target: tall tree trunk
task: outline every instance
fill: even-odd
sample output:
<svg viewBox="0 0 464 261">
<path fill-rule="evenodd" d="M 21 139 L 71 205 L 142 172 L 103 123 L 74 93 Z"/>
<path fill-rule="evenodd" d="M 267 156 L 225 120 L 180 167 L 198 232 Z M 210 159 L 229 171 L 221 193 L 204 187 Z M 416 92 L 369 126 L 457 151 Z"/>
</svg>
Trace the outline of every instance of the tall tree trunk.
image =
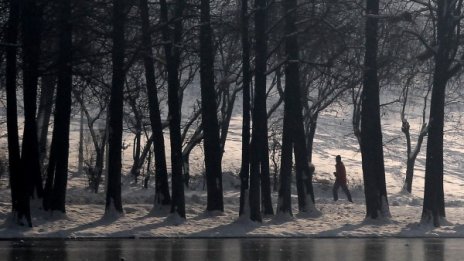
<svg viewBox="0 0 464 261">
<path fill-rule="evenodd" d="M 41 81 L 41 92 L 39 105 L 37 119 L 38 130 L 39 144 L 40 164 L 44 170 L 45 159 L 47 158 L 47 144 L 49 124 L 53 106 L 53 100 L 55 88 L 55 75 L 43 75 Z"/>
<path fill-rule="evenodd" d="M 114 210 L 119 213 L 123 213 L 121 195 L 121 178 L 122 156 L 121 158 L 122 142 L 123 112 L 123 94 L 125 74 L 124 69 L 125 41 L 124 37 L 125 17 L 125 0 L 113 0 L 113 7 L 112 22 L 113 28 L 112 37 L 113 41 L 112 54 L 112 61 L 113 65 L 111 94 L 109 108 L 109 138 L 107 186 L 105 214 Z"/>
<path fill-rule="evenodd" d="M 262 139 L 262 151 L 260 164 L 261 172 L 261 185 L 262 183 L 261 190 L 262 198 L 263 214 L 268 215 L 274 215 L 274 211 L 273 209 L 271 191 L 272 193 L 271 178 L 269 160 L 269 146 L 268 137 L 267 116 L 266 118 L 266 124 L 264 124 L 264 133 L 267 135 L 263 135 Z"/>
<path fill-rule="evenodd" d="M 148 0 L 140 0 L 140 10 L 142 22 L 142 28 L 144 51 L 144 60 L 146 85 L 149 103 L 150 122 L 152 129 L 154 146 L 155 162 L 155 196 L 154 205 L 169 205 L 171 202 L 171 197 L 169 191 L 167 168 L 166 162 L 164 138 L 158 99 L 154 64 L 153 52 L 151 47 L 152 43 L 149 27 L 149 17 Z"/>
<path fill-rule="evenodd" d="M 285 85 L 284 98 L 285 100 L 284 115 L 288 120 L 284 119 L 284 137 L 291 139 L 291 144 L 285 139 L 285 153 L 291 154 L 291 146 L 294 146 L 296 168 L 296 172 L 299 212 L 310 212 L 314 210 L 314 197 L 312 185 L 312 172 L 314 171 L 309 168 L 303 120 L 301 99 L 299 67 L 299 52 L 298 37 L 296 25 L 296 14 L 297 0 L 286 0 L 284 3 L 285 25 L 285 47 L 286 55 L 288 60 L 285 67 Z M 288 184 L 283 184 L 287 187 L 282 188 L 282 195 L 279 195 L 283 202 L 285 199 L 288 203 Z M 285 157 L 286 162 L 282 161 L 282 165 L 286 164 L 285 171 L 291 172 L 291 166 L 289 169 L 288 154 Z M 286 182 L 291 173 L 281 173 L 285 178 L 282 180 Z M 288 206 L 281 207 L 281 212 L 288 212 Z"/>
<path fill-rule="evenodd" d="M 251 82 L 250 59 L 250 43 L 248 27 L 249 27 L 248 0 L 241 0 L 241 30 L 242 52 L 242 72 L 243 82 L 242 80 L 243 88 L 243 111 L 242 134 L 242 157 L 240 177 L 241 183 L 239 216 L 241 216 L 249 213 L 249 202 L 248 204 L 249 197 L 250 156 L 250 92 Z"/>
<path fill-rule="evenodd" d="M 263 161 L 269 160 L 265 151 L 265 139 L 267 139 L 266 93 L 267 45 L 266 29 L 267 19 L 267 0 L 255 0 L 255 39 L 255 87 L 254 104 L 252 118 L 252 134 L 250 166 L 250 220 L 262 222 L 261 209 L 262 185 L 260 181 L 268 179 L 270 177 L 262 177 L 266 172 L 269 176 L 269 170 L 263 170 Z M 273 214 L 273 210 L 268 208 L 269 204 L 265 204 L 263 213 L 268 214 Z M 263 195 L 268 199 L 268 195 Z M 268 191 L 266 188 L 264 191 Z"/>
<path fill-rule="evenodd" d="M 412 192 L 412 185 L 414 173 L 415 158 L 413 159 L 407 159 L 407 165 L 405 181 L 404 186 L 405 190 L 410 193 Z"/>
<path fill-rule="evenodd" d="M 291 124 L 291 117 L 289 109 L 288 110 L 289 103 L 285 101 L 284 108 L 283 133 L 282 136 L 281 163 L 279 179 L 279 187 L 278 198 L 277 213 L 293 215 L 292 211 L 291 194 L 291 188 L 292 160 L 292 137 L 291 128 L 293 127 Z M 288 91 L 287 93 L 285 96 L 288 96 Z"/>
<path fill-rule="evenodd" d="M 314 138 L 316 131 L 317 125 L 318 113 L 316 113 L 310 118 L 309 127 L 307 131 L 308 134 L 307 135 L 306 141 L 307 145 L 306 145 L 308 152 L 308 161 L 311 162 L 312 162 L 313 149 Z"/>
<path fill-rule="evenodd" d="M 78 173 L 80 176 L 83 172 L 84 156 L 84 111 L 81 105 L 80 112 L 80 118 L 79 135 L 79 139 L 78 158 Z"/>
<path fill-rule="evenodd" d="M 209 0 L 201 0 L 200 31 L 200 67 L 201 89 L 201 96 L 202 126 L 204 134 L 205 166 L 205 172 L 207 184 L 207 210 L 212 211 L 216 210 L 220 211 L 224 211 L 223 202 L 222 178 L 221 157 L 221 150 L 219 136 L 219 129 L 217 117 L 217 112 L 216 95 L 214 79 L 214 57 L 212 41 L 212 31 L 210 22 L 210 7 Z"/>
<path fill-rule="evenodd" d="M 8 152 L 11 195 L 12 209 L 12 214 L 16 217 L 18 222 L 24 217 L 26 218 L 30 227 L 32 227 L 29 204 L 29 198 L 22 180 L 24 177 L 24 172 L 22 171 L 20 153 L 18 128 L 17 111 L 16 85 L 17 75 L 17 47 L 18 35 L 19 17 L 20 9 L 19 2 L 15 0 L 10 0 L 8 24 L 7 23 L 6 42 L 12 44 L 6 47 L 6 76 L 7 110 Z"/>
<path fill-rule="evenodd" d="M 152 154 L 152 150 L 150 149 L 148 153 L 147 166 L 145 179 L 144 177 L 144 180 L 143 186 L 146 190 L 148 187 L 148 183 L 150 179 L 151 168 Z"/>
<path fill-rule="evenodd" d="M 456 26 L 455 19 L 456 2 L 445 0 L 439 0 L 437 3 L 437 37 L 438 49 L 435 55 L 435 65 L 433 77 L 431 103 L 429 118 L 429 124 L 426 157 L 426 164 L 423 208 L 421 222 L 430 223 L 437 227 L 441 225 L 442 221 L 445 217 L 445 212 L 443 182 L 443 136 L 444 120 L 445 90 L 449 77 L 448 72 L 451 62 L 450 54 L 452 51 L 451 45 L 454 41 L 454 31 Z"/>
<path fill-rule="evenodd" d="M 42 17 L 42 13 L 35 0 L 24 0 L 22 3 L 22 13 L 21 17 L 23 44 L 23 89 L 24 111 L 24 129 L 21 158 L 24 171 L 22 177 L 28 192 L 31 197 L 35 197 L 42 198 L 43 194 L 42 180 L 38 142 L 37 131 L 36 113 L 37 109 L 37 89 L 39 73 L 40 49 Z"/>
<path fill-rule="evenodd" d="M 385 217 L 389 217 L 390 215 L 387 197 L 382 138 L 380 112 L 379 89 L 379 83 L 377 75 L 378 25 L 378 21 L 376 17 L 367 16 L 365 28 L 365 54 L 364 63 L 363 86 L 361 97 L 362 102 L 361 119 L 361 145 L 362 163 L 364 183 L 364 189 L 366 200 L 366 218 L 376 219 L 380 216 Z M 379 0 L 367 0 L 367 5 L 366 14 L 374 16 L 379 14 Z"/>
<path fill-rule="evenodd" d="M 94 171 L 93 175 L 92 173 L 92 178 L 93 178 L 91 186 L 95 194 L 99 193 L 98 192 L 100 183 L 102 179 L 103 172 L 105 159 L 106 138 L 106 133 L 105 135 L 102 139 L 102 143 L 98 147 L 95 152 L 96 156 L 95 162 L 95 166 L 92 171 Z"/>
<path fill-rule="evenodd" d="M 68 168 L 69 146 L 69 134 L 71 110 L 72 71 L 72 35 L 71 12 L 71 0 L 64 0 L 59 3 L 58 12 L 59 29 L 60 35 L 59 39 L 58 74 L 58 80 L 56 104 L 52 142 L 52 148 L 51 153 L 55 153 L 52 157 L 56 158 L 48 165 L 47 181 L 53 180 L 53 184 L 46 184 L 46 188 L 44 200 L 44 209 L 54 211 L 66 212 L 65 207 Z"/>
<path fill-rule="evenodd" d="M 162 30 L 166 60 L 166 67 L 168 74 L 168 93 L 169 123 L 171 148 L 172 180 L 172 192 L 171 213 L 177 213 L 180 217 L 185 218 L 185 205 L 184 186 L 182 168 L 182 148 L 180 127 L 181 113 L 181 109 L 179 101 L 179 91 L 180 87 L 179 78 L 180 51 L 178 46 L 181 42 L 183 29 L 182 22 L 183 11 L 185 6 L 184 0 L 176 0 L 175 11 L 174 32 L 171 33 L 168 23 L 168 8 L 166 0 L 160 0 L 161 21 L 164 25 Z"/>
<path fill-rule="evenodd" d="M 140 118 L 136 116 L 136 125 L 135 127 L 136 131 L 133 144 L 133 149 L 132 153 L 133 159 L 133 164 L 130 172 L 134 177 L 135 183 L 139 182 L 138 181 L 138 178 L 140 175 L 141 168 L 139 167 L 144 164 L 143 163 L 140 158 L 141 150 L 141 145 L 142 127 L 142 123 Z"/>
</svg>

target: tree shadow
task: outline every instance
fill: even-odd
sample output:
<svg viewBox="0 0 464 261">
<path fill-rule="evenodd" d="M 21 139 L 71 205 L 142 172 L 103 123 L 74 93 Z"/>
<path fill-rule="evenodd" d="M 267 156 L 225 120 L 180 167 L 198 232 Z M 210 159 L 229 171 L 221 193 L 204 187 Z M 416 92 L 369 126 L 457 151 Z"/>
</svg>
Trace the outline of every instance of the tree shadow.
<svg viewBox="0 0 464 261">
<path fill-rule="evenodd" d="M 343 237 L 351 235 L 354 233 L 349 233 L 355 231 L 361 228 L 371 226 L 377 227 L 381 227 L 385 225 L 385 224 L 398 223 L 398 222 L 393 220 L 387 219 L 374 220 L 370 219 L 364 219 L 364 220 L 360 222 L 357 224 L 344 224 L 343 226 L 329 230 L 319 232 L 315 235 L 322 237 Z"/>
<path fill-rule="evenodd" d="M 212 218 L 223 216 L 225 216 L 225 213 L 218 211 L 210 211 L 206 210 L 204 211 L 199 213 L 194 217 L 190 219 L 193 220 L 200 220 Z"/>
<path fill-rule="evenodd" d="M 126 230 L 122 230 L 110 233 L 106 236 L 111 237 L 126 237 L 130 235 L 135 238 L 146 237 L 156 237 L 156 235 L 154 235 L 149 231 L 154 230 L 163 227 L 175 226 L 179 226 L 170 221 L 169 217 L 167 217 L 159 222 L 155 223 L 148 224 L 140 226 L 132 227 L 131 228 Z M 159 235 L 160 238 L 163 235 Z"/>
<path fill-rule="evenodd" d="M 94 228 L 107 226 L 113 223 L 119 219 L 119 217 L 115 215 L 103 215 L 99 220 L 95 221 L 85 224 L 80 225 L 76 227 L 64 230 L 55 231 L 44 234 L 42 235 L 45 237 L 69 237 L 74 236 L 73 233 L 77 232 L 81 232 L 85 230 Z"/>
<path fill-rule="evenodd" d="M 193 233 L 188 236 L 195 237 L 243 237 L 250 232 L 262 226 L 262 224 L 258 222 L 254 222 L 246 218 L 239 218 L 231 223 L 222 225 L 204 230 Z"/>
</svg>

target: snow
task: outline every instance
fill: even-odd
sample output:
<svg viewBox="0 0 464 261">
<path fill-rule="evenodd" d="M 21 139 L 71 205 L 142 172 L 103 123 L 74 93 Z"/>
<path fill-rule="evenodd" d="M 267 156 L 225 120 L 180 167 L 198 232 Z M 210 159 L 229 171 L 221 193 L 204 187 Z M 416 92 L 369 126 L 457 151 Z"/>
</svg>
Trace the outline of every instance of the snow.
<svg viewBox="0 0 464 261">
<path fill-rule="evenodd" d="M 262 223 L 253 222 L 243 216 L 239 219 L 240 181 L 238 175 L 241 153 L 241 115 L 234 111 L 223 161 L 224 213 L 206 212 L 206 193 L 202 174 L 204 169 L 201 147 L 195 149 L 190 157 L 192 178 L 190 187 L 185 189 L 186 205 L 186 220 L 170 212 L 170 207 L 153 208 L 154 196 L 154 176 L 150 180 L 148 189 L 143 189 L 141 183 L 135 184 L 128 174 L 131 164 L 131 146 L 125 151 L 123 166 L 124 171 L 122 192 L 124 215 L 104 215 L 105 206 L 104 183 L 97 195 L 87 188 L 87 179 L 84 174 L 76 173 L 77 165 L 78 119 L 72 123 L 70 171 L 67 196 L 67 211 L 65 215 L 55 213 L 51 214 L 40 210 L 40 204 L 33 204 L 33 228 L 21 227 L 12 222 L 8 182 L 4 176 L 0 178 L 0 238 L 82 238 L 121 237 L 140 238 L 153 237 L 168 238 L 187 237 L 191 238 L 206 237 L 464 237 L 464 203 L 463 196 L 464 186 L 463 163 L 464 149 L 459 119 L 455 118 L 447 124 L 445 136 L 444 181 L 447 221 L 439 228 L 420 223 L 424 182 L 426 140 L 417 159 L 413 184 L 413 194 L 409 195 L 402 190 L 406 166 L 406 147 L 399 112 L 392 107 L 384 108 L 382 120 L 387 188 L 391 217 L 379 220 L 366 220 L 362 181 L 361 158 L 357 141 L 352 132 L 349 106 L 340 107 L 336 105 L 321 113 L 314 142 L 313 163 L 316 169 L 313 178 L 316 203 L 309 213 L 298 213 L 295 183 L 292 188 L 293 218 L 286 214 L 278 214 L 274 216 L 264 216 Z M 348 202 L 342 193 L 336 203 L 332 199 L 333 174 L 336 155 L 341 155 L 346 167 L 350 189 L 355 203 Z M 412 136 L 420 131 L 420 108 L 409 108 Z M 451 115 L 460 111 L 458 107 L 453 107 L 446 113 Z M 277 205 L 277 192 L 273 192 L 273 204 Z M 125 140 L 133 140 L 126 133 Z M 165 140 L 167 147 L 169 150 L 169 140 Z"/>
<path fill-rule="evenodd" d="M 68 196 L 67 214 L 63 215 L 58 213 L 50 214 L 37 209 L 33 211 L 33 228 L 19 227 L 11 221 L 10 204 L 5 200 L 0 203 L 0 219 L 5 221 L 0 227 L 0 238 L 83 238 L 120 237 L 124 238 L 169 237 L 283 237 L 436 237 L 440 236 L 453 237 L 464 237 L 464 224 L 460 218 L 464 213 L 464 207 L 447 207 L 448 223 L 439 228 L 419 223 L 422 209 L 420 200 L 413 196 L 403 193 L 391 194 L 389 199 L 392 218 L 379 220 L 364 220 L 365 210 L 361 186 L 351 187 L 354 197 L 354 204 L 342 198 L 335 203 L 331 198 L 331 184 L 316 183 L 315 188 L 317 213 L 298 213 L 296 195 L 292 196 L 294 217 L 284 214 L 265 216 L 262 223 L 255 223 L 244 217 L 238 218 L 239 191 L 230 181 L 236 178 L 230 174 L 226 174 L 224 199 L 225 205 L 225 212 L 205 212 L 206 200 L 206 192 L 202 190 L 202 179 L 197 179 L 193 190 L 186 190 L 186 220 L 169 212 L 169 208 L 152 209 L 153 186 L 146 190 L 133 184 L 124 188 L 124 215 L 104 215 L 103 193 L 96 195 L 87 190 L 75 191 L 71 190 Z M 75 184 L 86 181 L 80 176 L 71 176 L 70 183 Z M 6 198 L 8 189 L 2 188 L 2 199 Z M 273 193 L 274 202 L 277 202 L 277 194 Z M 87 197 L 81 198 L 81 194 L 87 194 Z"/>
</svg>

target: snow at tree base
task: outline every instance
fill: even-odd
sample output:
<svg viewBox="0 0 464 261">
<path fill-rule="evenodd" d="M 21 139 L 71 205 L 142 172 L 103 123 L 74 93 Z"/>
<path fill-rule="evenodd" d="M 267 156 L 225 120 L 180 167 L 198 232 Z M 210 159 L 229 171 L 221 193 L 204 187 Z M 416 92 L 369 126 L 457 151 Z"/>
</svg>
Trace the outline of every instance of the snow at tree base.
<svg viewBox="0 0 464 261">
<path fill-rule="evenodd" d="M 262 223 L 255 223 L 238 217 L 239 205 L 240 181 L 237 173 L 240 166 L 241 148 L 240 136 L 241 120 L 240 115 L 235 115 L 231 122 L 231 134 L 226 144 L 223 162 L 224 212 L 206 212 L 206 190 L 202 175 L 203 165 L 201 150 L 197 149 L 191 157 L 191 171 L 194 175 L 190 187 L 186 191 L 186 220 L 170 214 L 168 209 L 153 209 L 154 179 L 150 181 L 148 189 L 144 189 L 141 182 L 134 184 L 133 177 L 128 174 L 131 164 L 130 147 L 124 151 L 123 178 L 122 194 L 124 211 L 124 215 L 104 216 L 105 194 L 102 188 L 97 195 L 88 188 L 87 176 L 73 172 L 77 167 L 79 125 L 77 119 L 72 123 L 71 150 L 71 173 L 69 177 L 67 200 L 67 212 L 64 216 L 55 211 L 52 215 L 39 209 L 41 204 L 32 203 L 33 228 L 19 227 L 10 220 L 11 208 L 6 177 L 2 177 L 0 212 L 0 220 L 6 220 L 0 227 L 0 237 L 51 237 L 68 238 L 91 237 L 308 237 L 381 237 L 389 236 L 400 237 L 464 237 L 464 223 L 461 218 L 464 214 L 464 176 L 461 163 L 463 143 L 455 126 L 450 126 L 445 137 L 445 192 L 447 216 L 448 223 L 439 228 L 419 223 L 422 209 L 424 162 L 424 153 L 419 154 L 412 196 L 402 191 L 405 168 L 405 147 L 398 112 L 387 108 L 382 119 L 384 130 L 387 182 L 391 215 L 391 219 L 371 221 L 365 219 L 365 207 L 360 157 L 356 139 L 352 133 L 350 121 L 350 112 L 345 112 L 338 107 L 333 107 L 320 116 L 318 129 L 315 139 L 313 162 L 315 166 L 314 183 L 316 207 L 320 214 L 298 213 L 295 183 L 292 184 L 292 202 L 294 217 L 284 216 L 265 216 Z M 347 170 L 348 185 L 353 197 L 354 203 L 348 202 L 344 194 L 339 190 L 339 200 L 334 202 L 332 198 L 333 173 L 335 169 L 335 157 L 341 155 Z M 277 206 L 277 193 L 273 191 L 273 205 Z M 454 114 L 456 108 L 450 108 L 449 114 Z"/>
</svg>

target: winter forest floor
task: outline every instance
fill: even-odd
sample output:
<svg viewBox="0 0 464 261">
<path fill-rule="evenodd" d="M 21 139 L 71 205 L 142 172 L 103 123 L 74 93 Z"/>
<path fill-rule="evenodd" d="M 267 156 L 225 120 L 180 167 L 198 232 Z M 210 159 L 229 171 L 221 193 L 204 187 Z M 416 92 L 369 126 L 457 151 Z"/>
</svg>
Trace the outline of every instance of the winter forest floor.
<svg viewBox="0 0 464 261">
<path fill-rule="evenodd" d="M 226 176 L 225 181 L 228 185 L 225 193 L 225 213 L 213 213 L 205 212 L 206 194 L 198 183 L 197 189 L 186 191 L 187 218 L 185 221 L 169 215 L 169 209 L 152 210 L 150 189 L 144 189 L 139 186 L 130 185 L 124 188 L 124 215 L 119 217 L 103 217 L 104 207 L 103 193 L 95 195 L 86 190 L 86 195 L 77 189 L 71 188 L 68 195 L 67 214 L 55 216 L 42 212 L 33 206 L 33 228 L 20 227 L 10 222 L 10 204 L 4 201 L 0 203 L 0 219 L 6 221 L 0 225 L 0 238 L 106 238 L 187 237 L 192 238 L 215 237 L 464 237 L 464 224 L 460 219 L 464 214 L 464 207 L 447 207 L 449 224 L 438 228 L 418 223 L 421 212 L 421 201 L 403 194 L 390 195 L 390 201 L 392 218 L 388 220 L 372 221 L 364 220 L 364 202 L 360 186 L 353 188 L 354 203 L 349 203 L 342 194 L 337 202 L 331 200 L 330 185 L 319 183 L 315 184 L 317 199 L 317 207 L 321 213 L 317 215 L 301 214 L 294 208 L 294 217 L 272 216 L 265 217 L 262 224 L 238 219 L 238 192 L 234 187 L 237 181 L 231 176 Z M 83 177 L 72 177 L 70 183 L 77 183 Z M 4 188 L 2 193 L 8 193 Z M 6 194 L 1 198 L 8 198 Z"/>
<path fill-rule="evenodd" d="M 444 179 L 446 211 L 448 223 L 440 228 L 419 224 L 422 208 L 425 156 L 425 143 L 417 160 L 412 195 L 401 193 L 405 170 L 405 139 L 401 131 L 401 123 L 398 111 L 384 107 L 382 121 L 387 187 L 392 218 L 388 220 L 364 221 L 365 212 L 360 153 L 358 144 L 352 133 L 350 106 L 333 106 L 320 115 L 314 143 L 313 162 L 316 167 L 314 185 L 318 215 L 299 214 L 296 208 L 296 190 L 293 197 L 294 217 L 273 216 L 265 217 L 262 224 L 238 219 L 239 197 L 239 180 L 237 175 L 240 164 L 241 134 L 241 118 L 238 107 L 232 118 L 223 161 L 224 213 L 206 213 L 206 193 L 203 189 L 203 181 L 201 174 L 204 168 L 200 149 L 196 149 L 190 157 L 191 172 L 196 175 L 190 188 L 185 191 L 187 217 L 185 221 L 169 215 L 169 209 L 152 210 L 154 187 L 152 182 L 147 190 L 136 184 L 126 174 L 123 179 L 123 196 L 124 215 L 120 217 L 103 217 L 104 207 L 104 185 L 97 195 L 88 190 L 85 174 L 75 174 L 77 156 L 78 120 L 74 120 L 72 126 L 70 159 L 71 163 L 67 195 L 67 214 L 52 216 L 39 210 L 39 201 L 33 204 L 33 228 L 20 227 L 10 222 L 10 193 L 5 175 L 0 180 L 0 238 L 16 238 L 31 237 L 46 238 L 145 237 L 464 237 L 464 177 L 462 173 L 464 152 L 459 108 L 447 107 L 448 122 L 445 128 L 445 174 Z M 339 153 L 345 163 L 354 203 L 348 202 L 340 189 L 340 200 L 333 203 L 331 190 L 335 159 Z M 412 106 L 406 111 L 410 115 L 411 131 L 417 133 L 420 123 L 418 119 L 422 108 Z M 131 164 L 131 146 L 124 151 L 124 167 L 127 174 Z M 126 134 L 125 144 L 129 144 L 133 138 Z M 277 194 L 273 193 L 273 202 L 275 208 Z M 0 145 L 7 144 L 2 139 Z"/>
</svg>

